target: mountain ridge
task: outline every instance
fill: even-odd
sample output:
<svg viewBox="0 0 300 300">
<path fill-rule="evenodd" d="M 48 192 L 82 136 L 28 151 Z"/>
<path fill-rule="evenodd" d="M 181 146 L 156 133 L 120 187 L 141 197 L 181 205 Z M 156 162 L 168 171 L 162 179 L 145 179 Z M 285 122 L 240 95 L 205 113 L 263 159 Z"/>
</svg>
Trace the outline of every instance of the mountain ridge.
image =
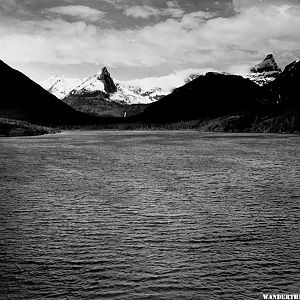
<svg viewBox="0 0 300 300">
<path fill-rule="evenodd" d="M 65 125 L 73 129 L 75 124 L 89 128 L 107 129 L 112 128 L 116 129 L 157 128 L 174 129 L 189 128 L 213 131 L 252 132 L 300 132 L 299 118 L 300 112 L 299 104 L 300 80 L 300 59 L 288 65 L 273 81 L 261 86 L 250 80 L 241 76 L 226 73 L 210 72 L 195 78 L 183 86 L 175 89 L 172 93 L 155 102 L 145 106 L 141 112 L 139 107 L 128 106 L 134 108 L 135 112 L 119 118 L 101 118 L 83 114 L 73 109 L 35 83 L 23 74 L 0 62 L 0 79 L 4 87 L 0 102 L 0 117 L 34 122 L 41 125 L 51 125 L 55 127 Z M 98 97 L 99 91 L 90 92 L 91 101 L 99 101 Z M 106 101 L 103 105 L 112 102 Z"/>
<path fill-rule="evenodd" d="M 146 104 L 154 102 L 166 94 L 167 92 L 158 87 L 146 89 L 134 84 L 129 81 L 115 81 L 111 76 L 106 67 L 103 67 L 102 70 L 88 77 L 77 79 L 67 78 L 55 75 L 51 76 L 40 84 L 43 88 L 52 93 L 60 99 L 63 100 L 69 96 L 88 93 L 96 91 L 100 91 L 106 94 L 108 100 L 125 104 Z"/>
<path fill-rule="evenodd" d="M 79 111 L 97 116 L 106 116 L 121 117 L 125 115 L 129 116 L 142 113 L 147 105 L 155 102 L 172 92 L 163 89 L 160 87 L 148 88 L 142 87 L 142 79 L 139 84 L 131 82 L 119 81 L 113 79 L 105 66 L 102 70 L 88 77 L 80 79 L 66 79 L 55 76 L 45 81 L 42 85 L 45 89 L 57 96 L 64 102 Z M 257 84 L 261 86 L 273 81 L 281 72 L 272 54 L 268 54 L 264 60 L 251 68 L 251 73 L 242 77 L 249 79 Z M 182 85 L 177 86 L 173 83 L 173 90 L 196 79 L 204 74 L 191 73 L 183 79 Z M 220 74 L 230 74 L 225 72 L 216 72 Z M 135 105 L 134 110 L 130 105 Z M 159 81 L 163 84 L 163 79 Z"/>
<path fill-rule="evenodd" d="M 280 72 L 275 79 L 265 85 L 261 86 L 250 80 L 241 76 L 211 72 L 197 78 L 184 86 L 177 89 L 171 94 L 146 108 L 144 112 L 137 117 L 149 123 L 168 123 L 181 122 L 187 120 L 198 120 L 199 127 L 209 130 L 253 132 L 287 132 L 291 133 L 300 132 L 300 60 L 297 60 L 285 67 L 284 71 Z"/>
</svg>

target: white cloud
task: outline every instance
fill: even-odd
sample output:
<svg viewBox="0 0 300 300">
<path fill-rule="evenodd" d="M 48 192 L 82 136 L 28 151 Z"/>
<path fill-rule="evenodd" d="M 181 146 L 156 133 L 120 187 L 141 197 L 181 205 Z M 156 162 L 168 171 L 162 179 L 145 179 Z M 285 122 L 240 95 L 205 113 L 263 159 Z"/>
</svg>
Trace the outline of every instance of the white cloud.
<svg viewBox="0 0 300 300">
<path fill-rule="evenodd" d="M 228 72 L 232 74 L 241 75 L 245 75 L 249 74 L 250 70 L 250 69 L 252 65 L 246 64 L 242 65 L 236 64 L 238 65 L 233 65 L 228 68 L 227 71 Z"/>
<path fill-rule="evenodd" d="M 166 3 L 167 7 L 168 8 L 156 8 L 152 6 L 146 5 L 137 5 L 126 7 L 123 11 L 126 16 L 129 16 L 135 18 L 149 19 L 151 17 L 169 16 L 175 18 L 179 18 L 183 16 L 184 12 L 180 7 L 176 1 L 169 1 Z"/>
<path fill-rule="evenodd" d="M 233 2 L 233 6 L 236 12 L 241 12 L 246 10 L 250 8 L 256 7 L 263 8 L 267 8 L 271 6 L 276 6 L 278 7 L 286 5 L 295 5 L 299 4 L 299 1 L 297 0 L 232 0 Z"/>
<path fill-rule="evenodd" d="M 175 71 L 169 75 L 157 77 L 150 77 L 139 79 L 128 81 L 124 81 L 125 83 L 134 85 L 139 86 L 146 90 L 148 89 L 148 90 L 159 87 L 168 92 L 171 92 L 174 88 L 175 87 L 179 87 L 185 84 L 186 83 L 185 81 L 191 74 L 195 74 L 199 75 L 204 74 L 211 71 L 216 71 L 215 69 L 209 68 L 198 69 L 188 68 L 190 69 L 186 69 Z"/>
<path fill-rule="evenodd" d="M 159 16 L 161 15 L 161 11 L 159 9 L 149 6 L 145 5 L 141 6 L 137 5 L 136 6 L 132 6 L 128 8 L 124 9 L 124 13 L 126 16 L 130 16 L 136 18 L 142 18 L 146 19 L 153 16 Z"/>
<path fill-rule="evenodd" d="M 300 54 L 300 5 L 284 4 L 270 5 L 240 6 L 238 14 L 229 18 L 216 17 L 209 13 L 201 11 L 185 14 L 178 19 L 170 18 L 163 22 L 131 30 L 103 29 L 97 26 L 89 25 L 82 21 L 78 22 L 68 22 L 58 18 L 50 20 L 25 22 L 15 22 L 8 28 L 0 19 L 0 57 L 9 62 L 30 62 L 60 64 L 74 64 L 87 63 L 111 66 L 142 66 L 146 67 L 159 66 L 163 69 L 165 65 L 171 66 L 175 65 L 212 67 L 227 71 L 230 67 L 242 69 L 246 66 L 258 61 L 268 53 L 274 53 L 281 57 L 294 57 Z"/>
<path fill-rule="evenodd" d="M 79 19 L 90 21 L 96 21 L 103 18 L 105 14 L 104 12 L 86 6 L 78 5 L 68 5 L 66 6 L 58 6 L 50 8 L 46 10 L 49 14 L 50 13 L 57 15 L 62 15 L 75 17 Z"/>
</svg>

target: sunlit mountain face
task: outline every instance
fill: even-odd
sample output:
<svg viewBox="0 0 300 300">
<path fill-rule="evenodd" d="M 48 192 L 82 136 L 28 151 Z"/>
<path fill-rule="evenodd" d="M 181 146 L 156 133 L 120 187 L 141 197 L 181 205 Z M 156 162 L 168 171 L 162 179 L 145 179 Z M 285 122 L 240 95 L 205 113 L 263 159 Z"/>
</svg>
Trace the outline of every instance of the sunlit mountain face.
<svg viewBox="0 0 300 300">
<path fill-rule="evenodd" d="M 99 1 L 85 0 L 26 0 L 0 0 L 0 58 L 10 65 L 20 70 L 37 82 L 41 82 L 53 74 L 64 77 L 78 79 L 87 77 L 106 66 L 117 80 L 132 80 L 165 76 L 191 69 L 200 71 L 209 69 L 234 73 L 247 73 L 250 67 L 256 64 L 268 53 L 273 53 L 280 68 L 300 57 L 300 3 L 295 0 L 221 0 L 217 1 L 205 0 L 172 0 L 168 1 L 156 0 L 103 0 Z"/>
</svg>

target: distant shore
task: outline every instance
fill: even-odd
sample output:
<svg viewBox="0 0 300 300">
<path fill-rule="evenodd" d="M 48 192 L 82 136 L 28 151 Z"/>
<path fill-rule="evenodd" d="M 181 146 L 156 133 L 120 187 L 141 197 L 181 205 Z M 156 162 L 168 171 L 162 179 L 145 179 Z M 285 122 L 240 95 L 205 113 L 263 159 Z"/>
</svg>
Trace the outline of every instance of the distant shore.
<svg viewBox="0 0 300 300">
<path fill-rule="evenodd" d="M 214 118 L 206 119 L 189 120 L 176 122 L 156 122 L 138 121 L 133 119 L 124 121 L 117 118 L 116 119 L 110 118 L 100 123 L 90 123 L 57 125 L 53 126 L 46 124 L 35 124 L 20 120 L 5 118 L 0 118 L 0 136 L 10 137 L 19 136 L 32 136 L 57 133 L 63 131 L 123 131 L 192 131 L 205 132 L 228 133 L 258 133 L 281 134 L 300 134 L 299 127 L 298 114 L 288 112 L 281 116 L 274 115 L 264 116 L 242 113 Z"/>
<path fill-rule="evenodd" d="M 29 123 L 24 121 L 16 120 L 14 119 L 0 118 L 0 137 L 7 137 L 28 136 L 35 136 L 61 132 L 59 131 L 61 130 L 48 127 L 38 125 Z"/>
</svg>

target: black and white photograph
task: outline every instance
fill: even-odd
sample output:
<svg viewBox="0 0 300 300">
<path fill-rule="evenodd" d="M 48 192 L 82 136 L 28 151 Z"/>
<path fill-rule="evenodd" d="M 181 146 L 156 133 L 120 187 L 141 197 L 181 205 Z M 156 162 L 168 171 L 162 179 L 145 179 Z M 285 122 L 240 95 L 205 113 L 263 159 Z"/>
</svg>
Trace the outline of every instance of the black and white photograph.
<svg viewBox="0 0 300 300">
<path fill-rule="evenodd" d="M 300 0 L 0 0 L 0 299 L 132 300 L 300 300 Z"/>
</svg>

